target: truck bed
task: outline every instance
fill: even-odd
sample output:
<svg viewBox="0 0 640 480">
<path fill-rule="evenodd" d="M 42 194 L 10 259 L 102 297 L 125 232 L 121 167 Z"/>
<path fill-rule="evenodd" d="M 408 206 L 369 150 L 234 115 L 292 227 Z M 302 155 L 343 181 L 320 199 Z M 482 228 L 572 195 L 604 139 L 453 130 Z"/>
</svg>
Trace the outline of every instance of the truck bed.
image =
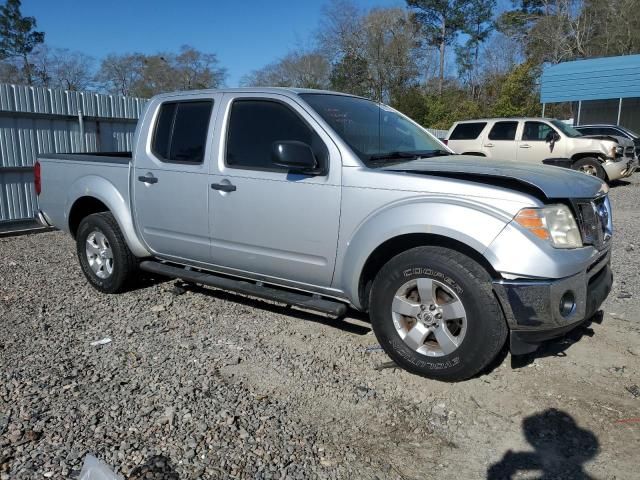
<svg viewBox="0 0 640 480">
<path fill-rule="evenodd" d="M 130 162 L 132 158 L 132 152 L 101 152 L 79 153 L 44 154 L 38 157 L 41 161 L 46 159 L 55 160 L 76 161 L 93 162 L 125 164 Z"/>
<path fill-rule="evenodd" d="M 46 213 L 47 221 L 56 227 L 64 231 L 69 231 L 69 220 L 68 215 L 71 208 L 72 199 L 76 199 L 82 196 L 90 196 L 104 201 L 109 200 L 125 210 L 129 209 L 129 172 L 132 156 L 131 152 L 102 152 L 98 153 L 43 154 L 38 157 L 41 169 L 42 191 L 38 198 L 39 209 Z M 105 194 L 118 198 L 103 198 Z"/>
</svg>

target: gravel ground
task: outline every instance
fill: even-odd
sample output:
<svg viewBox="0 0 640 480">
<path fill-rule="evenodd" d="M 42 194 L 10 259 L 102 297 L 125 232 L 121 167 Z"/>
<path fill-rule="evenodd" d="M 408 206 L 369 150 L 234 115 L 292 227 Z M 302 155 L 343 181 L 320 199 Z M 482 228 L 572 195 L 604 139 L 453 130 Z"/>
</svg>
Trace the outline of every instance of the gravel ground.
<svg viewBox="0 0 640 480">
<path fill-rule="evenodd" d="M 513 368 L 508 354 L 489 373 L 463 383 L 447 384 L 423 379 L 393 367 L 379 350 L 365 318 L 355 316 L 338 321 L 229 293 L 196 287 L 183 288 L 174 281 L 150 281 L 135 291 L 115 296 L 100 295 L 86 284 L 76 260 L 72 239 L 59 232 L 0 239 L 0 479 L 76 478 L 86 454 L 94 454 L 128 479 L 257 478 L 533 478 L 584 478 L 585 474 L 605 479 L 638 478 L 638 448 L 640 444 L 640 288 L 638 277 L 640 262 L 640 174 L 631 181 L 618 183 L 611 191 L 616 232 L 613 260 L 615 288 L 604 306 L 604 321 L 548 344 Z M 91 342 L 110 337 L 111 343 L 93 346 Z"/>
</svg>

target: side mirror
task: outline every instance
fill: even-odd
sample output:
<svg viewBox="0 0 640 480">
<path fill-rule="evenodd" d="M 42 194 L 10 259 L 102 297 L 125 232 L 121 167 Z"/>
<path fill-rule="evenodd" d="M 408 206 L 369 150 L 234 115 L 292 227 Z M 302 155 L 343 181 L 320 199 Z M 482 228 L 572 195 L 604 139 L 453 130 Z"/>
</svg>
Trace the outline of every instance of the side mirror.
<svg viewBox="0 0 640 480">
<path fill-rule="evenodd" d="M 557 132 L 553 131 L 549 131 L 546 136 L 545 138 L 545 142 L 548 143 L 554 143 L 560 140 L 560 136 Z"/>
<path fill-rule="evenodd" d="M 272 160 L 275 165 L 287 168 L 291 171 L 306 174 L 316 175 L 321 173 L 318 162 L 313 151 L 309 145 L 303 142 L 297 141 L 277 141 L 272 144 Z"/>
</svg>

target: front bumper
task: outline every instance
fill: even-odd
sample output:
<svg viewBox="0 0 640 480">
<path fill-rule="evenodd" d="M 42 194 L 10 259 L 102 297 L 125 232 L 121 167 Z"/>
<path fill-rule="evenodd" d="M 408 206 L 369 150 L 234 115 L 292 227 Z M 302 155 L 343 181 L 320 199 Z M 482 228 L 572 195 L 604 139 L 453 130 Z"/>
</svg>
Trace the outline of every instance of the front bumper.
<svg viewBox="0 0 640 480">
<path fill-rule="evenodd" d="M 631 176 L 638 167 L 638 160 L 627 157 L 616 161 L 608 160 L 602 164 L 602 166 L 606 173 L 607 177 L 610 181 Z"/>
<path fill-rule="evenodd" d="M 610 266 L 610 250 L 601 255 L 582 272 L 566 278 L 554 280 L 543 280 L 495 281 L 493 286 L 502 307 L 511 332 L 511 350 L 514 355 L 534 352 L 540 342 L 562 335 L 592 317 L 611 291 L 612 283 L 612 274 Z M 574 299 L 574 308 L 566 315 L 561 314 L 561 298 L 570 291 Z"/>
</svg>

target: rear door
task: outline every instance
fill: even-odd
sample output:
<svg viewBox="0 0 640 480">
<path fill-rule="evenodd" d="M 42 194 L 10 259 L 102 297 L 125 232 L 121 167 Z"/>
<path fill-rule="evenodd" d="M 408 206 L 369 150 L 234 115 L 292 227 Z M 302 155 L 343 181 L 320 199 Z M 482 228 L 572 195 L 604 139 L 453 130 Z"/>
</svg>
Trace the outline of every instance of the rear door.
<svg viewBox="0 0 640 480">
<path fill-rule="evenodd" d="M 158 101 L 152 117 L 147 120 L 152 133 L 146 144 L 137 147 L 134 164 L 133 185 L 136 222 L 140 235 L 151 251 L 160 256 L 207 262 L 210 258 L 209 220 L 208 216 L 209 166 L 206 159 L 210 152 L 209 147 L 213 134 L 212 124 L 221 94 L 203 95 L 187 99 Z"/>
<path fill-rule="evenodd" d="M 213 264 L 233 269 L 236 273 L 249 272 L 268 278 L 292 280 L 299 283 L 328 287 L 331 283 L 335 261 L 340 213 L 341 183 L 341 160 L 339 151 L 331 139 L 302 107 L 289 97 L 278 95 L 226 94 L 220 116 L 221 132 L 219 155 L 210 182 L 209 201 Z M 295 174 L 273 164 L 271 154 L 275 141 L 299 141 L 310 145 L 318 161 L 327 167 L 326 172 L 315 176 Z"/>
<path fill-rule="evenodd" d="M 512 161 L 516 161 L 517 157 L 517 148 L 516 135 L 519 125 L 519 121 L 496 121 L 490 129 L 487 135 L 482 143 L 483 147 L 483 153 L 489 158 L 500 160 Z"/>
<path fill-rule="evenodd" d="M 566 142 L 562 142 L 562 137 L 557 142 L 547 142 L 547 136 L 551 133 L 558 133 L 552 126 L 545 122 L 539 121 L 525 121 L 518 143 L 517 160 L 521 162 L 536 163 L 541 163 L 544 159 L 564 157 L 565 153 Z"/>
</svg>

